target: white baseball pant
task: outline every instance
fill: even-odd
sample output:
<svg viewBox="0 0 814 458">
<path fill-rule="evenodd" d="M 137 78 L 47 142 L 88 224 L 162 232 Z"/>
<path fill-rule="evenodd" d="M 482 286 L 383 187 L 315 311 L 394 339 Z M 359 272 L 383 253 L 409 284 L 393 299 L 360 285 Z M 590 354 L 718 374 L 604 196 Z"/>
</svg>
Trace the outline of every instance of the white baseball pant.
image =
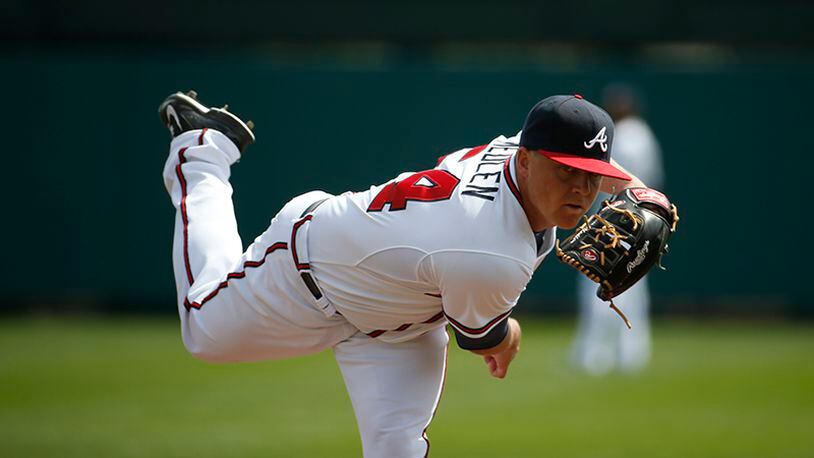
<svg viewBox="0 0 814 458">
<path fill-rule="evenodd" d="M 575 364 L 592 375 L 603 375 L 615 370 L 626 372 L 632 372 L 643 369 L 649 361 L 651 352 L 651 334 L 649 318 L 650 298 L 646 276 L 629 289 L 614 299 L 615 304 L 622 309 L 631 322 L 633 329 L 628 329 L 620 317 L 608 307 L 608 303 L 599 299 L 596 295 L 597 284 L 583 275 L 578 275 L 577 297 L 580 309 L 578 327 L 572 352 L 572 357 Z"/>
<path fill-rule="evenodd" d="M 445 376 L 448 336 L 442 327 L 408 342 L 393 344 L 378 341 L 360 332 L 342 317 L 324 297 L 319 300 L 302 279 L 295 252 L 307 253 L 307 240 L 296 232 L 304 226 L 303 213 L 312 203 L 331 196 L 318 190 L 293 198 L 272 220 L 270 226 L 243 252 L 231 199 L 230 166 L 241 157 L 238 148 L 220 132 L 204 129 L 184 133 L 173 139 L 163 175 L 165 186 L 176 209 L 173 262 L 183 342 L 189 352 L 197 358 L 212 362 L 230 362 L 285 358 L 316 353 L 331 347 L 340 367 L 357 419 L 365 457 L 418 457 L 428 455 L 429 447 L 426 432 L 439 401 Z"/>
</svg>

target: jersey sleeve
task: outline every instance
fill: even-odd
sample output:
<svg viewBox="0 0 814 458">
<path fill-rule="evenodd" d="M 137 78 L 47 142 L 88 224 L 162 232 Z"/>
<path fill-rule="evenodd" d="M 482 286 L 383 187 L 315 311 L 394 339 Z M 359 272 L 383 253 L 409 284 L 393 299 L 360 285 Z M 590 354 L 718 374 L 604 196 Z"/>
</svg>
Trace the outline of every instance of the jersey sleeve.
<svg viewBox="0 0 814 458">
<path fill-rule="evenodd" d="M 517 260 L 493 254 L 458 251 L 431 254 L 432 270 L 441 292 L 444 314 L 454 329 L 459 346 L 467 350 L 490 348 L 500 343 L 507 332 L 507 319 L 531 276 L 532 270 Z"/>
</svg>

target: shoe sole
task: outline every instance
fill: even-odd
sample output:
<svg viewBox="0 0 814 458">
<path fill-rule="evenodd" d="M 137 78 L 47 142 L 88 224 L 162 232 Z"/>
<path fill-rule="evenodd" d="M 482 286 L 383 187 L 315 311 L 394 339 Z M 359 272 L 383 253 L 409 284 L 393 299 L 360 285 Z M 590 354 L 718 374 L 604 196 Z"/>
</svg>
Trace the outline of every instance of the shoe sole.
<svg viewBox="0 0 814 458">
<path fill-rule="evenodd" d="M 210 108 L 203 105 L 196 100 L 180 92 L 178 92 L 171 96 L 160 106 L 159 110 L 161 118 L 165 125 L 167 125 L 169 121 L 167 118 L 167 106 L 174 104 L 172 99 L 179 100 L 192 106 L 197 111 L 203 115 L 213 112 L 217 115 L 224 116 L 238 124 L 251 138 L 251 143 L 256 140 L 255 136 L 251 129 L 239 118 L 233 114 L 225 110 L 218 108 Z"/>
</svg>

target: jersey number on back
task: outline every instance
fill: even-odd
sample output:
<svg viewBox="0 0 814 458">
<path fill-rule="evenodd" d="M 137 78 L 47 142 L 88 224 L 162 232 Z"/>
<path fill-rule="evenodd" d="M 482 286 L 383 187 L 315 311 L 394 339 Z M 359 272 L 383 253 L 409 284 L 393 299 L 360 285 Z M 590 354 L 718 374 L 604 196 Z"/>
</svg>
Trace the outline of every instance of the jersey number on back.
<svg viewBox="0 0 814 458">
<path fill-rule="evenodd" d="M 445 200 L 449 199 L 460 180 L 446 170 L 432 169 L 418 172 L 400 181 L 387 184 L 374 198 L 367 210 L 369 212 L 378 212 L 384 209 L 385 204 L 389 204 L 389 211 L 405 210 L 408 201 L 416 201 L 429 202 Z"/>
</svg>

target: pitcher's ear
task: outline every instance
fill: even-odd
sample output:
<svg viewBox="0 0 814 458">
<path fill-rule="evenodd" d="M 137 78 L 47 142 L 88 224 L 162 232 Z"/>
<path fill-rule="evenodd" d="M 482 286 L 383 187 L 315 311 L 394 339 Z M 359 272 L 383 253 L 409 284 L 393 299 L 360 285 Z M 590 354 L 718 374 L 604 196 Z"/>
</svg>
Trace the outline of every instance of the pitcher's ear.
<svg viewBox="0 0 814 458">
<path fill-rule="evenodd" d="M 517 152 L 516 169 L 518 176 L 525 180 L 529 175 L 529 171 L 531 166 L 533 152 L 524 147 L 521 146 Z"/>
</svg>

